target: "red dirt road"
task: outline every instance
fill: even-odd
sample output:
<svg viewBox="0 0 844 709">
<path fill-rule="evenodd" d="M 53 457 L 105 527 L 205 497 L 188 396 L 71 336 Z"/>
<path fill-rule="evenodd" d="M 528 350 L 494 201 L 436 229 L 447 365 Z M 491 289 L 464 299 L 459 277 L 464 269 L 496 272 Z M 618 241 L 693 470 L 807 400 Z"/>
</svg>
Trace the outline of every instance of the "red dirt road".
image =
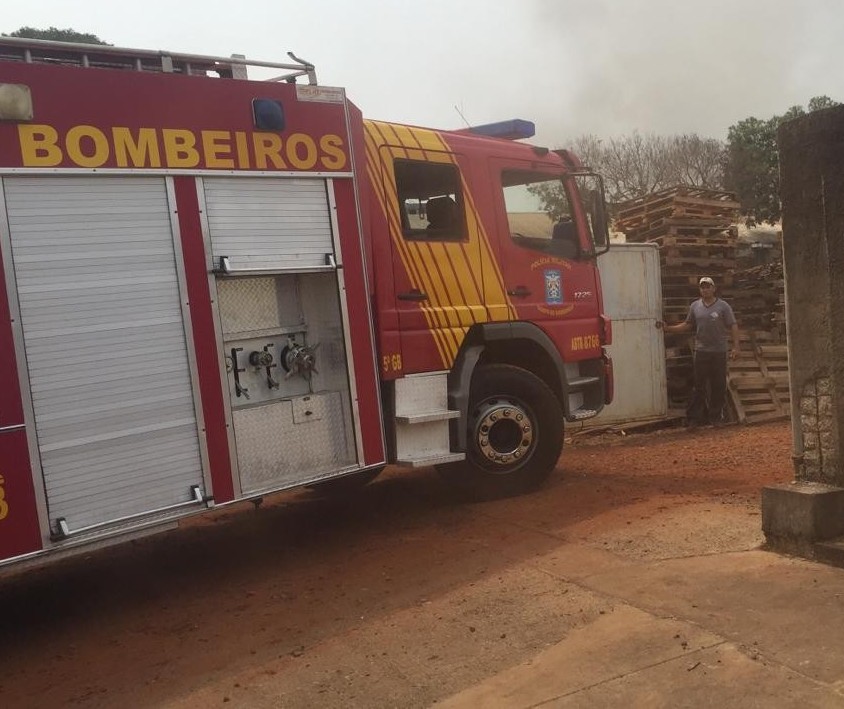
<svg viewBox="0 0 844 709">
<path fill-rule="evenodd" d="M 791 479 L 789 423 L 688 432 L 676 430 L 578 441 L 565 448 L 559 470 L 544 489 L 521 498 L 474 504 L 458 501 L 431 469 L 408 473 L 390 469 L 372 485 L 342 499 L 324 500 L 309 492 L 280 495 L 259 508 L 219 511 L 177 530 L 0 581 L 0 706 L 244 706 L 429 706 L 529 658 L 612 609 L 612 600 L 555 577 L 534 561 L 604 552 L 607 565 L 750 549 L 761 544 L 760 487 Z"/>
</svg>

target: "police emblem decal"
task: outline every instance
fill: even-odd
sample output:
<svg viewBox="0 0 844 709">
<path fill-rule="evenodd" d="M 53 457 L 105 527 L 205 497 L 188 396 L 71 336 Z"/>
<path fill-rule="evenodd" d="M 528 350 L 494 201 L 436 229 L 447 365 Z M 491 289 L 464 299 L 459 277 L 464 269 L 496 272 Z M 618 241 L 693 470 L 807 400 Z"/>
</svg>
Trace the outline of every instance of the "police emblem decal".
<svg viewBox="0 0 844 709">
<path fill-rule="evenodd" d="M 563 303 L 562 281 L 561 271 L 554 269 L 549 269 L 544 271 L 545 290 L 545 297 L 546 303 L 550 305 L 559 304 Z"/>
</svg>

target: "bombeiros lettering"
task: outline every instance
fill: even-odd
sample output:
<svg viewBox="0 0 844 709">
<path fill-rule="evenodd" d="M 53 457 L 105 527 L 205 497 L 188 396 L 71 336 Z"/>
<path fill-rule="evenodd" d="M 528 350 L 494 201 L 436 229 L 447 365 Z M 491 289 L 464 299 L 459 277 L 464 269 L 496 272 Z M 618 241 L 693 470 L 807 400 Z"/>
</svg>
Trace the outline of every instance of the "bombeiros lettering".
<svg viewBox="0 0 844 709">
<path fill-rule="evenodd" d="M 347 168 L 348 162 L 343 138 L 335 134 L 315 136 L 300 132 L 282 136 L 276 133 L 215 130 L 195 130 L 180 128 L 131 128 L 120 126 L 103 129 L 89 125 L 76 125 L 61 133 L 54 126 L 43 124 L 18 125 L 21 162 L 24 167 L 60 167 L 146 169 L 205 169 L 297 171 L 339 171 Z"/>
</svg>

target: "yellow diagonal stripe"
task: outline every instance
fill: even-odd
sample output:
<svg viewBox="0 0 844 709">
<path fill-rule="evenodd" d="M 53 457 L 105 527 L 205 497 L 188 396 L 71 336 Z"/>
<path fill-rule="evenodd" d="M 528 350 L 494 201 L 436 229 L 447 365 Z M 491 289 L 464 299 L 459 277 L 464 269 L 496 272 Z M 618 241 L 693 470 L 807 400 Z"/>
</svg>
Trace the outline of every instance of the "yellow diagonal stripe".
<svg viewBox="0 0 844 709">
<path fill-rule="evenodd" d="M 427 324 L 433 335 L 444 366 L 450 369 L 470 325 L 490 319 L 507 320 L 516 318 L 515 308 L 506 293 L 501 268 L 495 257 L 488 234 L 479 215 L 475 199 L 462 173 L 461 178 L 469 242 L 409 241 L 403 238 L 392 160 L 382 160 L 382 151 L 387 150 L 391 158 L 403 158 L 446 163 L 457 165 L 457 160 L 439 133 L 431 130 L 365 120 L 366 134 L 367 168 L 374 190 L 388 223 L 394 248 L 413 286 L 427 293 L 431 302 L 421 308 Z M 500 304 L 489 313 L 484 305 L 488 304 Z"/>
<path fill-rule="evenodd" d="M 384 165 L 380 159 L 378 147 L 384 144 L 382 136 L 374 126 L 367 121 L 366 125 L 367 167 L 371 181 L 387 222 L 391 234 L 401 233 L 395 208 L 390 208 L 390 203 L 396 205 L 395 190 L 394 186 L 392 197 L 385 192 L 385 185 L 394 185 L 394 177 L 392 173 L 392 164 Z M 422 304 L 421 310 L 432 335 L 444 367 L 449 359 L 450 346 L 448 347 L 442 333 L 443 324 L 438 321 L 437 315 L 430 305 Z M 424 283 L 416 266 L 404 245 L 394 238 L 395 251 L 401 260 L 412 286 L 425 291 Z M 389 173 L 382 175 L 380 169 L 386 169 Z"/>
</svg>

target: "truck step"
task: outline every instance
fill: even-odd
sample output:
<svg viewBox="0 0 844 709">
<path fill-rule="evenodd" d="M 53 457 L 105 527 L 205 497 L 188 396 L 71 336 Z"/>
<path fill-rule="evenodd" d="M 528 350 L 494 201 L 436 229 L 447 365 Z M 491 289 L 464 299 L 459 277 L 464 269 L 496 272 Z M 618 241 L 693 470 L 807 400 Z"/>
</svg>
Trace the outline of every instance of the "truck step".
<svg viewBox="0 0 844 709">
<path fill-rule="evenodd" d="M 569 379 L 568 384 L 569 390 L 574 391 L 578 391 L 587 388 L 587 387 L 600 381 L 599 377 L 595 376 L 585 376 Z"/>
<path fill-rule="evenodd" d="M 423 412 L 417 414 L 405 415 L 397 415 L 395 418 L 398 423 L 407 424 L 414 424 L 425 423 L 434 421 L 447 420 L 459 417 L 459 411 L 443 409 L 439 410 Z"/>
<path fill-rule="evenodd" d="M 569 420 L 576 421 L 587 419 L 596 416 L 598 412 L 597 410 L 581 408 L 571 412 L 569 416 L 567 417 Z"/>
<path fill-rule="evenodd" d="M 398 460 L 396 464 L 400 466 L 415 468 L 426 467 L 434 465 L 461 461 L 465 459 L 465 453 L 456 452 L 444 452 L 437 454 L 428 454 L 424 456 L 416 457 L 406 457 Z"/>
</svg>

